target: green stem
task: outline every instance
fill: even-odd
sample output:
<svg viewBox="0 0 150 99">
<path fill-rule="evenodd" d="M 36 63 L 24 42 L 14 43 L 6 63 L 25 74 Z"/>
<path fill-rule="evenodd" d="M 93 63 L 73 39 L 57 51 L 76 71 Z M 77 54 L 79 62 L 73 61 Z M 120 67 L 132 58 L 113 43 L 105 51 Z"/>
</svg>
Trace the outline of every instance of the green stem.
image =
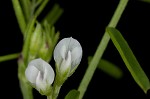
<svg viewBox="0 0 150 99">
<path fill-rule="evenodd" d="M 26 20 L 27 23 L 29 20 L 31 8 L 31 4 L 30 0 L 21 0 L 21 4 L 23 5 L 23 9 Z"/>
<path fill-rule="evenodd" d="M 41 12 L 42 12 L 49 0 L 44 0 L 40 6 L 35 13 L 35 17 L 38 17 Z"/>
<path fill-rule="evenodd" d="M 24 73 L 25 73 L 26 66 L 25 65 L 21 56 L 18 60 L 18 67 L 19 65 L 18 70 L 18 75 L 20 87 L 23 97 L 23 99 L 33 99 L 32 88 L 27 82 L 28 82 L 26 78 Z"/>
<path fill-rule="evenodd" d="M 32 90 L 32 88 L 28 83 L 24 82 L 20 79 L 19 78 L 19 82 L 21 90 L 23 97 L 23 99 L 33 99 Z"/>
<path fill-rule="evenodd" d="M 22 34 L 24 34 L 26 28 L 26 24 L 25 19 L 23 14 L 22 9 L 18 0 L 12 0 L 13 7 L 15 12 L 15 14 L 17 18 L 18 23 L 21 30 Z"/>
<path fill-rule="evenodd" d="M 22 53 L 22 59 L 21 59 L 23 62 L 25 66 L 26 67 L 28 63 L 29 59 L 28 61 L 29 56 L 29 52 L 31 37 L 34 29 L 34 25 L 38 16 L 44 8 L 48 1 L 49 0 L 44 0 L 43 2 L 37 10 L 35 14 L 36 15 L 33 15 L 30 21 L 27 26 L 24 37 L 24 43 Z M 20 69 L 19 70 L 18 72 L 20 84 L 22 94 L 23 94 L 24 99 L 33 99 L 32 93 L 32 89 L 23 79 L 25 75 L 24 76 L 24 71 L 25 69 L 22 70 L 22 65 L 20 66 L 21 63 L 19 62 L 18 64 Z"/>
<path fill-rule="evenodd" d="M 47 99 L 52 99 L 52 96 L 47 96 Z"/>
<path fill-rule="evenodd" d="M 64 81 L 62 82 L 60 82 L 61 80 L 57 70 L 56 71 L 56 75 L 53 87 L 52 98 L 53 99 L 57 99 L 59 93 L 62 85 Z"/>
<path fill-rule="evenodd" d="M 78 91 L 80 91 L 80 94 L 79 99 L 82 99 L 84 95 L 84 93 L 85 93 L 90 82 L 94 73 L 101 58 L 107 46 L 110 39 L 109 35 L 107 35 L 109 34 L 105 32 L 101 40 L 101 42 L 100 42 L 96 51 L 93 58 L 90 63 L 81 82 L 78 88 Z M 109 24 L 108 25 L 108 26 L 115 27 L 116 27 L 117 24 L 126 6 L 127 6 L 128 0 L 120 0 L 120 1 L 114 14 Z"/>
<path fill-rule="evenodd" d="M 22 51 L 24 62 L 26 65 L 28 62 L 28 57 L 30 44 L 31 38 L 33 31 L 32 30 L 34 29 L 34 25 L 36 20 L 36 18 L 33 18 L 30 22 L 28 26 L 25 34 L 26 34 L 25 39 L 24 37 L 25 41 L 23 47 L 23 51 Z"/>
<path fill-rule="evenodd" d="M 19 57 L 20 53 L 13 53 L 15 54 L 3 55 L 5 56 L 0 56 L 0 62 L 11 60 Z"/>
<path fill-rule="evenodd" d="M 61 85 L 54 85 L 54 89 L 53 92 L 54 90 L 53 94 L 52 99 L 57 99 L 59 93 L 61 88 Z"/>
<path fill-rule="evenodd" d="M 49 21 L 47 22 L 51 24 L 49 25 L 52 25 L 56 23 L 56 22 L 62 14 L 64 10 L 61 8 L 60 7 L 57 3 L 56 3 L 51 10 L 42 21 L 43 24 L 45 20 Z"/>
</svg>

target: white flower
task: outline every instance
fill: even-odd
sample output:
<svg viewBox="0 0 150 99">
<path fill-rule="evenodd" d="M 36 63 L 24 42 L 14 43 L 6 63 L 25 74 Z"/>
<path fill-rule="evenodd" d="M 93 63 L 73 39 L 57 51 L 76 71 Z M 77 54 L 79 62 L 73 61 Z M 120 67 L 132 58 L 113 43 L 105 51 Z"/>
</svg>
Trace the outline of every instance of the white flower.
<svg viewBox="0 0 150 99">
<path fill-rule="evenodd" d="M 79 42 L 75 39 L 71 37 L 69 38 L 65 38 L 60 41 L 56 46 L 54 50 L 54 59 L 57 65 L 58 69 L 60 72 L 64 72 L 69 69 L 69 73 L 70 72 L 69 74 L 72 74 L 72 73 L 76 68 L 79 64 L 81 60 L 82 56 L 82 48 Z"/>
<path fill-rule="evenodd" d="M 55 75 L 53 70 L 51 66 L 46 62 L 40 58 L 36 59 L 35 59 L 31 61 L 28 65 L 28 66 L 25 71 L 25 75 L 27 79 L 38 91 L 43 93 L 44 94 L 45 92 L 46 94 L 54 80 Z"/>
</svg>

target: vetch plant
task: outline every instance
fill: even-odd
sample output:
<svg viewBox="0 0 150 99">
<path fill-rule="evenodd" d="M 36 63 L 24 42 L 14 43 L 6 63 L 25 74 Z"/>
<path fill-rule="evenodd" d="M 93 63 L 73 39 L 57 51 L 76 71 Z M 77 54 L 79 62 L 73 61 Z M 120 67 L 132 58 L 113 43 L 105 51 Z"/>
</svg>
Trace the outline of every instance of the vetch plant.
<svg viewBox="0 0 150 99">
<path fill-rule="evenodd" d="M 45 16 L 41 15 L 39 18 L 39 16 L 44 10 L 44 9 L 50 0 L 11 0 L 18 24 L 19 27 L 22 34 L 23 38 L 22 50 L 18 53 L 10 54 L 11 55 L 0 56 L 0 62 L 17 58 L 18 70 L 18 74 L 19 86 L 23 99 L 33 99 L 34 97 L 33 90 L 31 89 L 35 88 L 41 95 L 45 95 L 49 99 L 57 99 L 62 91 L 61 92 L 61 88 L 67 80 L 76 70 L 80 63 L 82 59 L 83 52 L 82 47 L 77 39 L 71 36 L 66 38 L 61 39 L 58 43 L 58 41 L 61 34 L 59 31 L 55 32 L 55 24 L 62 14 L 64 10 L 57 3 L 52 6 L 50 11 L 44 13 Z M 150 89 L 150 85 L 149 78 L 144 71 L 131 49 L 127 42 L 121 33 L 116 27 L 124 11 L 127 6 L 129 0 L 119 0 L 118 6 L 117 6 L 111 19 L 107 26 L 106 26 L 104 34 L 94 54 L 92 55 L 87 55 L 88 63 L 88 67 L 83 69 L 86 71 L 81 80 L 77 89 L 70 89 L 67 95 L 65 95 L 64 99 L 83 99 L 86 92 L 94 74 L 96 69 L 100 69 L 114 78 L 119 79 L 121 78 L 123 74 L 122 70 L 108 60 L 102 59 L 102 57 L 108 45 L 109 41 L 112 41 L 117 50 L 131 75 L 134 80 L 144 93 L 147 94 L 148 90 Z M 54 66 L 50 64 L 52 58 L 54 58 Z M 150 2 L 150 0 L 139 0 L 141 1 Z M 83 76 L 79 74 L 80 77 Z M 85 40 L 84 38 L 81 39 Z"/>
<path fill-rule="evenodd" d="M 25 71 L 25 75 L 27 79 L 33 87 L 37 89 L 42 95 L 46 95 L 48 99 L 56 99 L 59 93 L 61 87 L 67 78 L 73 73 L 80 63 L 82 56 L 82 48 L 79 42 L 75 39 L 71 37 L 69 38 L 65 38 L 60 41 L 56 46 L 54 50 L 54 59 L 56 62 L 56 77 L 55 82 L 54 79 L 55 75 L 53 70 L 52 68 L 47 62 L 40 58 L 32 60 L 28 65 Z M 52 88 L 52 86 L 53 81 L 54 81 L 54 85 Z"/>
</svg>

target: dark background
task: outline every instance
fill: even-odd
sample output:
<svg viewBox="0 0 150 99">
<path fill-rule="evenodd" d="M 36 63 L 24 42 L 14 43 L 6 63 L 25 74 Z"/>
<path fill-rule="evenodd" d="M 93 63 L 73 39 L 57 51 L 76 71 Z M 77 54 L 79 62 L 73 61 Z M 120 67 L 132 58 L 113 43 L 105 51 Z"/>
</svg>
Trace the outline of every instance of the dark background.
<svg viewBox="0 0 150 99">
<path fill-rule="evenodd" d="M 77 89 L 87 67 L 87 57 L 93 55 L 101 39 L 103 34 L 104 34 L 105 28 L 109 22 L 118 4 L 119 0 L 94 0 L 90 1 L 82 0 L 51 0 L 48 5 L 46 10 L 49 10 L 55 2 L 59 3 L 62 8 L 64 8 L 64 12 L 62 16 L 55 25 L 56 30 L 60 30 L 60 39 L 71 36 L 76 39 L 80 42 L 83 48 L 83 57 L 81 63 L 76 71 L 64 84 L 61 89 L 59 99 L 63 99 L 64 96 L 68 93 L 70 89 Z M 116 49 L 110 40 L 106 50 L 102 58 L 106 59 L 116 64 L 122 69 L 124 74 L 122 78 L 118 80 L 111 77 L 100 70 L 96 70 L 91 82 L 90 83 L 86 93 L 84 99 L 105 99 L 110 97 L 115 99 L 126 98 L 137 98 L 146 99 L 150 98 L 150 93 L 148 90 L 148 94 L 145 94 L 135 82 L 126 67 Z M 150 25 L 150 4 L 143 2 L 138 1 L 140 0 L 129 0 L 128 5 L 125 10 L 116 28 L 119 30 L 127 41 L 133 52 L 140 64 L 143 69 L 150 79 L 149 56 L 149 39 L 150 29 L 149 31 Z M 0 55 L 10 54 L 22 51 L 22 46 L 23 42 L 22 35 L 18 26 L 11 2 L 11 0 L 3 0 L 0 5 L 0 20 L 1 24 L 0 29 Z M 0 79 L 1 91 L 0 96 L 5 98 L 22 99 L 17 76 L 17 59 L 0 63 L 1 71 L 0 69 L 1 81 Z M 41 96 L 35 89 L 34 91 L 35 99 L 43 99 L 47 97 Z"/>
</svg>

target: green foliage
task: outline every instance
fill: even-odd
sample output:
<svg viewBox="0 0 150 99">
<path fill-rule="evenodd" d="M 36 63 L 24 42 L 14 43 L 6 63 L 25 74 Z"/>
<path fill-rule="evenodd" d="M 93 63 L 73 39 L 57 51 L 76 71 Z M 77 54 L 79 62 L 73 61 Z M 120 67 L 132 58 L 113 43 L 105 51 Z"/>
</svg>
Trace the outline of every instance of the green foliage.
<svg viewBox="0 0 150 99">
<path fill-rule="evenodd" d="M 140 1 L 148 3 L 150 3 L 150 0 L 140 0 Z"/>
<path fill-rule="evenodd" d="M 149 88 L 150 90 L 150 85 L 149 80 L 145 73 L 141 67 L 139 63 L 133 53 L 128 44 L 121 34 L 117 29 L 111 27 L 107 27 L 106 30 L 108 34 L 109 34 L 112 41 L 115 46 L 120 54 L 122 59 L 123 59 L 124 62 L 130 72 L 132 76 L 136 82 L 142 89 L 145 93 L 146 93 Z"/>
<path fill-rule="evenodd" d="M 123 72 L 118 66 L 111 62 L 107 60 L 103 59 L 101 59 L 98 65 L 98 69 L 102 70 L 104 72 L 110 76 L 116 79 L 118 79 L 122 78 L 123 74 Z"/>
<path fill-rule="evenodd" d="M 80 92 L 74 89 L 70 90 L 69 92 L 65 97 L 65 99 L 79 99 L 79 96 Z"/>
<path fill-rule="evenodd" d="M 111 62 L 107 60 L 103 59 L 102 58 L 99 62 L 99 63 L 97 67 L 100 71 L 101 70 L 110 76 L 116 79 L 120 79 L 123 75 L 123 72 L 118 66 Z M 92 56 L 89 56 L 88 59 L 89 64 L 92 58 Z"/>
<path fill-rule="evenodd" d="M 28 85 L 27 80 L 25 77 L 24 72 L 29 61 L 38 57 L 40 57 L 45 60 L 45 61 L 50 62 L 52 55 L 53 50 L 59 38 L 60 33 L 59 32 L 55 32 L 55 28 L 54 26 L 58 19 L 60 18 L 64 11 L 59 5 L 58 3 L 54 4 L 52 8 L 42 20 L 37 20 L 38 17 L 42 12 L 50 0 L 12 0 L 12 3 L 13 7 L 17 20 L 20 30 L 23 36 L 23 41 L 22 50 L 21 52 L 8 55 L 0 56 L 0 62 L 1 62 L 13 59 L 18 58 L 18 77 L 21 90 L 21 91 L 23 95 L 23 99 L 33 99 L 32 87 Z M 127 68 L 135 81 L 146 94 L 148 89 L 150 89 L 150 85 L 149 80 L 133 53 L 128 44 L 119 31 L 115 28 L 120 19 L 123 12 L 129 0 L 120 0 L 120 1 L 114 14 L 111 19 L 101 40 L 92 58 L 89 55 L 88 66 L 77 91 L 74 89 L 69 91 L 69 92 L 65 97 L 65 99 L 81 99 L 84 95 L 96 69 L 99 69 L 103 71 L 109 75 L 117 79 L 121 78 L 123 74 L 122 70 L 119 67 L 112 63 L 106 60 L 102 59 L 101 58 L 107 46 L 110 38 L 117 49 Z M 65 76 L 63 79 L 63 75 L 64 76 L 68 74 L 60 75 L 58 75 L 58 71 L 56 67 L 56 79 L 53 85 L 52 92 L 52 96 L 47 96 L 47 99 L 56 99 L 59 94 L 60 89 L 66 79 Z M 150 0 L 138 0 L 145 2 L 150 3 Z"/>
<path fill-rule="evenodd" d="M 51 11 L 48 12 L 48 13 L 42 21 L 42 23 L 46 20 L 48 20 L 46 21 L 52 25 L 54 25 L 56 22 L 60 17 L 63 13 L 64 11 L 57 3 L 55 4 L 54 5 Z"/>
</svg>

